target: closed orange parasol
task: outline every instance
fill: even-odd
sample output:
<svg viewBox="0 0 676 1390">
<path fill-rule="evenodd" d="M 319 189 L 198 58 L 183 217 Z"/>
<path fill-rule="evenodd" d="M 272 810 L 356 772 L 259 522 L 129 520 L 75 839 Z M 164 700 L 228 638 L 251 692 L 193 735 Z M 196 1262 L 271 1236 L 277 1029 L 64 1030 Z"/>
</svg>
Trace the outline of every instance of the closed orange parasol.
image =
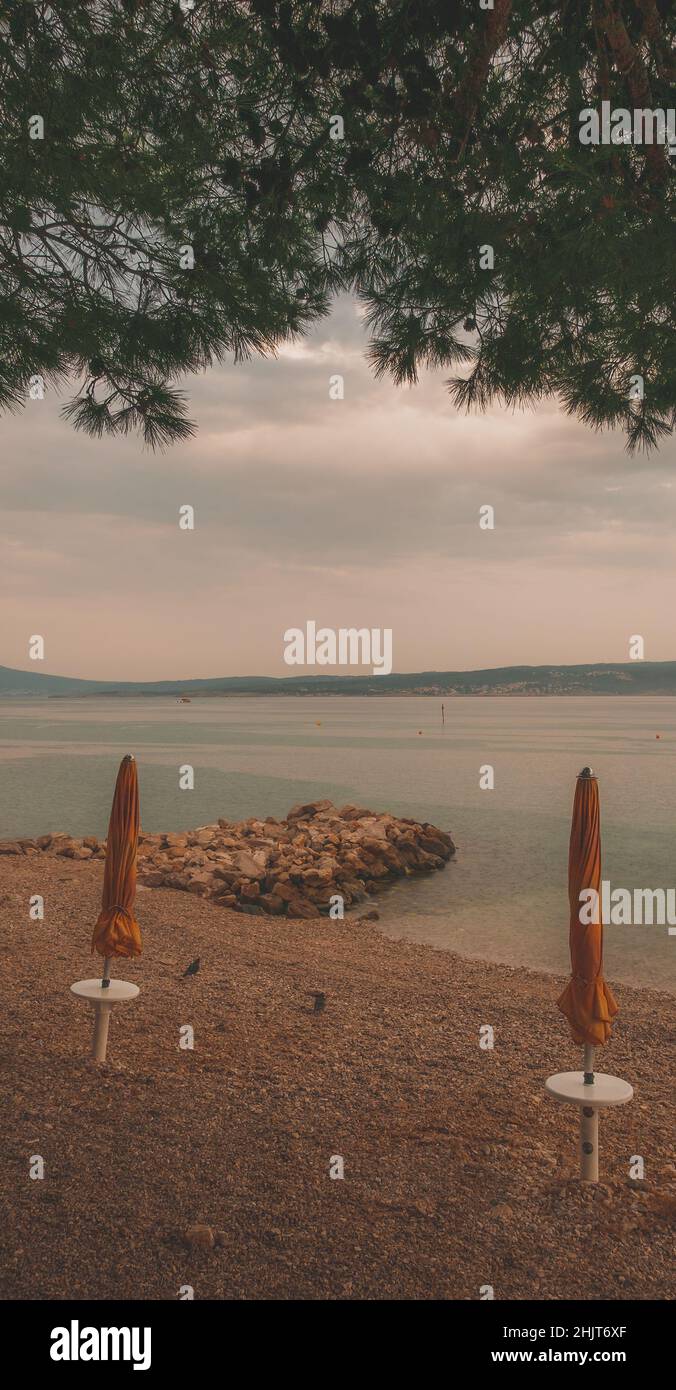
<svg viewBox="0 0 676 1390">
<path fill-rule="evenodd" d="M 571 979 L 557 1002 L 568 1020 L 572 1037 L 576 1043 L 593 1047 L 607 1043 L 611 1033 L 611 1021 L 618 1008 L 610 988 L 603 978 L 602 955 L 600 807 L 598 781 L 590 768 L 584 768 L 577 778 L 570 837 L 568 881 L 570 913 L 569 939 L 572 970 Z M 584 890 L 592 890 L 596 897 L 580 897 Z"/>
<path fill-rule="evenodd" d="M 597 1182 L 599 1177 L 599 1112 L 601 1108 L 625 1104 L 633 1097 L 633 1087 L 620 1078 L 594 1071 L 594 1048 L 609 1041 L 612 1021 L 618 1008 L 610 988 L 603 979 L 602 946 L 600 811 L 598 782 L 591 769 L 586 766 L 577 777 L 569 850 L 569 882 L 571 979 L 557 1002 L 568 1021 L 573 1040 L 584 1047 L 583 1071 L 557 1073 L 546 1079 L 545 1090 L 560 1102 L 576 1104 L 580 1117 L 580 1174 L 583 1181 Z"/>
<path fill-rule="evenodd" d="M 142 951 L 140 929 L 133 912 L 136 889 L 136 864 L 139 828 L 139 795 L 136 761 L 129 753 L 123 758 L 118 773 L 109 823 L 101 910 L 93 932 L 92 949 L 105 958 L 103 988 L 109 984 L 110 958 L 114 956 L 128 958 L 140 955 Z"/>
<path fill-rule="evenodd" d="M 92 1055 L 97 1062 L 105 1062 L 111 1009 L 118 1004 L 138 997 L 139 988 L 136 984 L 115 978 L 109 979 L 112 956 L 131 958 L 141 954 L 141 934 L 133 910 L 136 888 L 136 864 L 139 828 L 139 796 L 136 761 L 129 753 L 122 761 L 118 771 L 109 824 L 101 910 L 93 932 L 92 949 L 104 957 L 103 977 L 76 981 L 71 987 L 71 993 L 92 1005 L 95 1014 Z"/>
</svg>

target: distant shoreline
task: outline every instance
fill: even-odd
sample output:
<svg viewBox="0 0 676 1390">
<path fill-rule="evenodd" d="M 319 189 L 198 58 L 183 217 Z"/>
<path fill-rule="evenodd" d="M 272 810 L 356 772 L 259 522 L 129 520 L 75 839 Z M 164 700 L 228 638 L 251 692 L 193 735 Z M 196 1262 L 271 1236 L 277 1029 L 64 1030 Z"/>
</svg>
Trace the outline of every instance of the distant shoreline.
<svg viewBox="0 0 676 1390">
<path fill-rule="evenodd" d="M 134 681 L 87 679 L 0 666 L 0 695 L 24 698 L 33 695 L 53 698 L 97 695 L 118 699 L 140 696 L 163 696 L 186 701 L 205 696 L 216 697 L 281 695 L 294 698 L 311 696 L 423 697 L 442 700 L 466 696 L 518 697 L 627 694 L 676 697 L 676 661 L 653 662 L 638 660 L 628 662 L 531 665 L 517 665 L 461 670 L 427 670 L 381 674 L 368 671 L 358 674 L 327 672 L 289 676 L 260 676 L 252 675 Z"/>
<path fill-rule="evenodd" d="M 190 692 L 189 687 L 184 698 L 171 693 L 148 690 L 113 692 L 114 691 L 55 694 L 32 691 L 0 691 L 0 700 L 80 700 L 95 699 L 108 700 L 160 699 L 175 703 L 191 703 L 198 700 L 283 698 L 291 700 L 309 698 L 337 698 L 342 699 L 385 698 L 389 699 L 420 698 L 439 700 L 498 698 L 510 699 L 599 698 L 653 698 L 676 699 L 676 690 L 612 690 L 570 689 L 539 691 L 506 691 L 498 689 L 479 691 L 462 691 L 392 690 L 340 691 L 314 690 L 292 691 L 279 690 L 257 691 L 204 691 Z"/>
</svg>

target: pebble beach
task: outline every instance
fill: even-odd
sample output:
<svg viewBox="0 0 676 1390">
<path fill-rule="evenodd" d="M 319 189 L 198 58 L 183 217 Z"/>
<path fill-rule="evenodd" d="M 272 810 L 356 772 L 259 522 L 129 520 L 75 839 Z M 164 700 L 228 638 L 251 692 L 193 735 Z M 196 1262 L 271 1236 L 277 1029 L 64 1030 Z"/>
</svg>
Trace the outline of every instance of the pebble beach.
<svg viewBox="0 0 676 1390">
<path fill-rule="evenodd" d="M 599 1066 L 632 1082 L 635 1100 L 601 1119 L 601 1183 L 579 1183 L 576 1114 L 545 1095 L 542 1083 L 551 1072 L 579 1067 L 581 1060 L 555 1004 L 563 979 L 386 938 L 360 916 L 292 918 L 236 912 L 193 893 L 140 884 L 136 902 L 145 946 L 140 960 L 115 962 L 114 974 L 140 985 L 139 998 L 114 1010 L 105 1065 L 89 1058 L 92 1022 L 89 1007 L 69 993 L 72 982 L 97 974 L 89 944 L 100 901 L 103 864 L 91 859 L 41 854 L 0 856 L 3 1132 L 1 1297 L 24 1299 L 178 1299 L 192 1294 L 200 1299 L 480 1299 L 492 1288 L 494 1299 L 668 1299 L 675 1293 L 672 1262 L 676 1180 L 672 1143 L 673 999 L 656 991 L 617 986 L 620 1014 Z M 37 892 L 45 898 L 44 920 L 30 920 L 28 899 Z M 494 1028 L 494 1048 L 479 1047 L 480 1028 Z M 644 1179 L 629 1177 L 635 1155 L 644 1158 Z M 43 1159 L 44 1178 L 29 1177 L 35 1155 Z M 179 1046 L 187 1024 L 193 1029 L 193 1049 Z M 197 973 L 183 973 L 199 957 Z"/>
</svg>

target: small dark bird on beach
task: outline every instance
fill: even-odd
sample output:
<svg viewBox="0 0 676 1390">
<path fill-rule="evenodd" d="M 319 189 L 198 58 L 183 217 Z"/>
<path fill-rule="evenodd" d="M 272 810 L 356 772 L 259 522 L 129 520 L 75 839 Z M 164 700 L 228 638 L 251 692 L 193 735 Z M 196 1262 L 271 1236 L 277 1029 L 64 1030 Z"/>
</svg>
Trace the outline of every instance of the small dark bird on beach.
<svg viewBox="0 0 676 1390">
<path fill-rule="evenodd" d="M 307 991 L 314 999 L 314 1012 L 320 1012 L 324 1011 L 326 1000 L 326 995 L 324 992 L 312 991 Z"/>
<path fill-rule="evenodd" d="M 199 970 L 201 958 L 199 957 L 190 963 L 186 970 L 183 972 L 184 976 L 192 976 L 197 974 Z"/>
</svg>

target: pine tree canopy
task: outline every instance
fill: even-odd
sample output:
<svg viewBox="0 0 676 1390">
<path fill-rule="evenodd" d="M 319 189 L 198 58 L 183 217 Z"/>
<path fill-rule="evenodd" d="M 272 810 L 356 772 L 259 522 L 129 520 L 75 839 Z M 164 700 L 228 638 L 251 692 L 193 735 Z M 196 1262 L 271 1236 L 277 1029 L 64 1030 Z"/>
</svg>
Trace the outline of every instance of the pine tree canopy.
<svg viewBox="0 0 676 1390">
<path fill-rule="evenodd" d="M 136 432 L 153 448 L 193 433 L 179 379 L 216 362 L 267 353 L 324 317 L 337 290 L 352 290 L 365 305 L 374 370 L 411 383 L 426 365 L 449 370 L 451 399 L 461 407 L 533 403 L 551 394 L 590 426 L 624 428 L 629 449 L 654 447 L 673 426 L 676 408 L 673 225 L 675 155 L 652 115 L 673 110 L 676 63 L 671 0 L 496 0 L 485 10 L 477 0 L 249 0 L 186 0 L 174 6 L 157 0 L 14 0 L 0 14 L 0 408 L 23 406 L 35 378 L 73 394 L 62 409 L 75 426 L 94 435 Z M 630 129 L 613 116 L 612 140 L 582 143 L 582 119 L 601 112 L 629 112 Z M 636 139 L 635 112 L 642 113 L 653 140 Z"/>
</svg>

